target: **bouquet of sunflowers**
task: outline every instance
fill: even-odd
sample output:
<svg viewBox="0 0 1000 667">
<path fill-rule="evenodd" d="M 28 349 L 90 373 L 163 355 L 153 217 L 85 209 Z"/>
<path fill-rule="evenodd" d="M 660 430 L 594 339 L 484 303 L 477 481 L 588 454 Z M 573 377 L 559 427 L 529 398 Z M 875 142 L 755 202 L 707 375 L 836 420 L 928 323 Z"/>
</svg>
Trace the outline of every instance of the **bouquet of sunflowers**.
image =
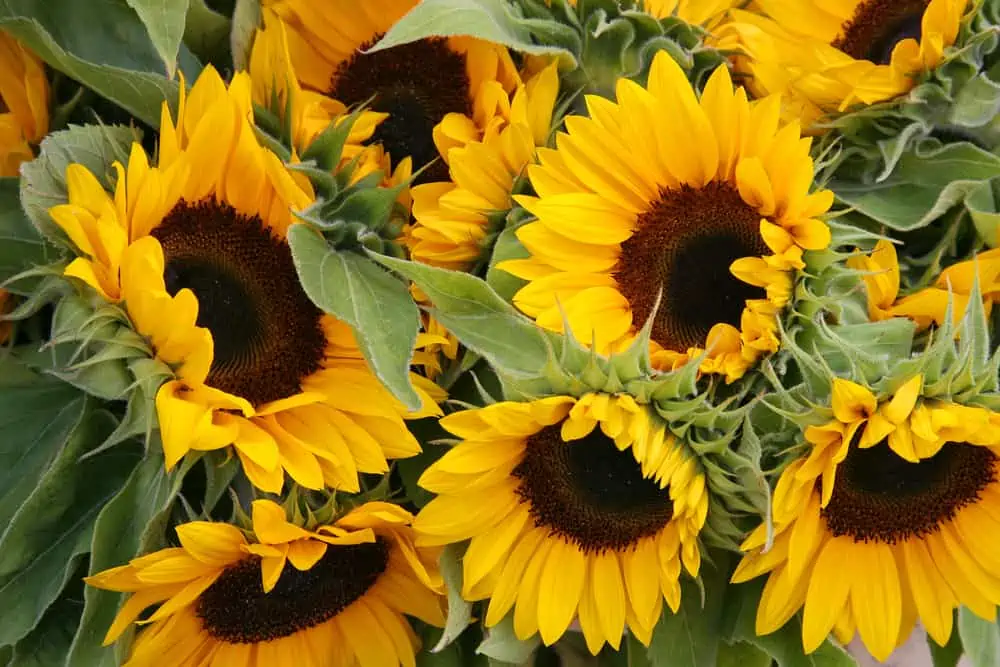
<svg viewBox="0 0 1000 667">
<path fill-rule="evenodd" d="M 991 308 L 1000 298 L 1000 0 L 6 0 L 0 11 L 0 667 L 848 667 L 912 650 L 898 665 L 1000 666 L 1000 318 Z"/>
</svg>

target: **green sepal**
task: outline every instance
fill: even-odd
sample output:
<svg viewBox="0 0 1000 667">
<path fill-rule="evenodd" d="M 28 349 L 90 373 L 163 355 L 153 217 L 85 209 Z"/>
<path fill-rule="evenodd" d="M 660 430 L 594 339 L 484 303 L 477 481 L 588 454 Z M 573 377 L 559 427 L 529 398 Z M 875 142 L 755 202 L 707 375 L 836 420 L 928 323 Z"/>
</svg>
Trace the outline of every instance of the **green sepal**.
<svg viewBox="0 0 1000 667">
<path fill-rule="evenodd" d="M 410 364 L 419 328 L 419 314 L 406 285 L 373 261 L 378 255 L 366 256 L 357 252 L 336 250 L 313 226 L 297 222 L 289 228 L 287 237 L 296 269 L 304 291 L 317 306 L 350 326 L 369 367 L 393 395 L 413 410 L 420 409 L 421 401 L 410 380 Z"/>
<path fill-rule="evenodd" d="M 463 569 L 462 560 L 468 544 L 450 544 L 444 547 L 439 558 L 440 570 L 448 591 L 447 600 L 448 605 L 446 623 L 441 635 L 433 647 L 427 647 L 431 653 L 440 652 L 456 640 L 466 629 L 472 621 L 472 613 L 473 605 L 462 597 L 463 575 Z"/>
<path fill-rule="evenodd" d="M 99 180 L 106 190 L 112 191 L 114 171 L 110 167 L 115 160 L 126 166 L 131 145 L 141 137 L 135 128 L 117 126 L 87 125 L 75 126 L 50 134 L 41 142 L 39 155 L 36 159 L 21 166 L 20 198 L 24 210 L 39 232 L 52 243 L 63 248 L 71 248 L 71 244 L 65 234 L 51 218 L 48 212 L 51 207 L 68 202 L 66 179 L 66 169 L 69 164 L 76 163 L 85 167 Z"/>
<path fill-rule="evenodd" d="M 540 638 L 537 634 L 526 640 L 518 639 L 514 631 L 513 622 L 513 610 L 492 627 L 484 630 L 484 638 L 476 649 L 476 653 L 501 663 L 515 665 L 527 665 L 541 642 Z"/>
</svg>

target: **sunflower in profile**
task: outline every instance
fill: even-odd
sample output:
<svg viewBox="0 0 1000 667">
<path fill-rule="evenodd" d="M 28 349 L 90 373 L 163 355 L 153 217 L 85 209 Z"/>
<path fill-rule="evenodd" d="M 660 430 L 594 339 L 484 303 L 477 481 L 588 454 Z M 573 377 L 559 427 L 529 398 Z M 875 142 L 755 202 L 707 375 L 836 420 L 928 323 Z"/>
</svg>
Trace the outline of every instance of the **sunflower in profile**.
<svg viewBox="0 0 1000 667">
<path fill-rule="evenodd" d="M 821 218 L 834 199 L 830 191 L 809 192 L 813 171 L 808 139 L 801 138 L 796 122 L 779 128 L 777 96 L 750 104 L 743 89 L 734 90 L 725 66 L 714 71 L 699 101 L 680 67 L 663 51 L 653 60 L 647 89 L 623 78 L 617 85 L 617 103 L 591 95 L 586 100 L 590 117 L 568 116 L 553 149 L 539 148 L 540 164 L 527 167 L 537 197 L 519 196 L 514 198 L 538 219 L 519 228 L 516 235 L 532 257 L 499 263 L 499 267 L 529 282 L 514 296 L 514 304 L 544 327 L 561 332 L 566 320 L 579 340 L 593 342 L 602 354 L 627 347 L 653 312 L 659 294 L 663 298 L 653 320 L 651 353 L 655 367 L 670 370 L 707 351 L 701 370 L 725 374 L 729 382 L 738 378 L 761 356 L 778 348 L 777 317 L 790 299 L 795 271 L 804 267 L 803 252 L 827 247 L 831 234 Z"/>
<path fill-rule="evenodd" d="M 787 112 L 807 125 L 824 115 L 844 111 L 855 105 L 868 105 L 894 98 L 913 88 L 921 74 L 938 66 L 944 59 L 946 49 L 954 45 L 968 0 L 755 0 L 763 15 L 733 9 L 732 20 L 722 31 L 735 35 L 748 57 L 738 61 L 752 76 L 752 85 L 756 94 L 782 93 L 786 96 Z"/>
<path fill-rule="evenodd" d="M 144 625 L 131 649 L 127 667 L 194 667 L 211 664 L 245 667 L 274 667 L 308 665 L 413 665 L 418 640 L 404 614 L 414 616 L 432 625 L 444 625 L 440 594 L 442 583 L 436 566 L 437 550 L 415 547 L 411 514 L 396 505 L 373 501 L 356 508 L 332 524 L 309 530 L 288 521 L 282 507 L 266 499 L 253 502 L 251 539 L 240 529 L 229 524 L 203 521 L 182 524 L 176 528 L 180 546 L 154 552 L 85 579 L 92 587 L 130 593 L 105 637 L 105 646 L 115 642 L 146 608 L 159 603 L 159 608 L 139 624 Z"/>
<path fill-rule="evenodd" d="M 985 311 L 988 317 L 994 303 L 1000 300 L 1000 249 L 993 249 L 980 253 L 973 259 L 954 264 L 941 271 L 933 285 L 899 299 L 900 271 L 894 244 L 884 239 L 878 242 L 870 254 L 857 253 L 847 260 L 848 266 L 861 272 L 867 293 L 869 317 L 874 321 L 897 317 L 906 317 L 915 321 L 920 329 L 926 329 L 933 324 L 940 326 L 944 324 L 949 305 L 952 309 L 952 325 L 957 326 L 964 315 L 976 285 L 982 298 Z"/>
<path fill-rule="evenodd" d="M 67 168 L 69 203 L 49 210 L 81 255 L 67 266 L 66 274 L 84 281 L 110 302 L 123 302 L 134 329 L 146 338 L 157 359 L 169 366 L 175 377 L 160 386 L 155 399 L 167 468 L 171 468 L 189 451 L 234 447 L 251 482 L 264 491 L 279 492 L 286 472 L 303 487 L 358 491 L 358 472 L 385 473 L 388 459 L 415 455 L 421 450 L 402 419 L 439 413 L 429 380 L 413 376 L 424 401 L 422 410 L 409 414 L 368 369 L 348 325 L 318 310 L 301 288 L 285 236 L 294 210 L 314 201 L 309 181 L 290 171 L 253 137 L 249 76 L 238 73 L 228 88 L 213 69 L 207 68 L 186 96 L 182 90 L 176 124 L 164 106 L 159 142 L 160 165 L 151 167 L 141 147 L 134 143 L 127 169 L 116 162 L 117 185 L 110 196 L 90 172 L 75 163 Z"/>
<path fill-rule="evenodd" d="M 705 475 L 698 462 L 672 435 L 650 409 L 626 395 L 591 393 L 582 397 L 552 396 L 528 403 L 502 402 L 480 409 L 454 413 L 440 420 L 443 428 L 463 439 L 423 474 L 419 484 L 437 495 L 416 518 L 417 545 L 442 545 L 472 539 L 463 558 L 463 597 L 469 600 L 489 599 L 485 622 L 491 628 L 513 609 L 514 632 L 523 640 L 538 632 L 546 646 L 556 641 L 577 617 L 590 651 L 596 654 L 605 642 L 617 649 L 625 626 L 647 646 L 665 600 L 673 611 L 679 609 L 681 566 L 696 577 L 700 566 L 698 535 L 706 519 L 709 501 Z"/>
<path fill-rule="evenodd" d="M 301 86 L 350 107 L 369 102 L 371 110 L 387 114 L 374 131 L 371 141 L 381 145 L 390 158 L 393 169 L 406 162 L 413 172 L 431 165 L 417 177 L 417 182 L 448 181 L 447 167 L 438 159 L 434 132 L 449 132 L 451 126 L 437 127 L 450 115 L 469 117 L 483 126 L 492 114 L 496 99 L 510 95 L 518 82 L 517 70 L 505 47 L 466 37 L 432 38 L 374 53 L 364 54 L 406 13 L 417 4 L 417 0 L 331 0 L 320 4 L 307 0 L 263 0 L 265 18 L 271 13 L 285 23 L 292 64 Z"/>
<path fill-rule="evenodd" d="M 464 116 L 446 117 L 444 124 L 466 126 L 463 131 L 451 130 L 451 134 L 437 133 L 438 148 L 448 169 L 449 181 L 418 185 L 412 189 L 414 223 L 408 231 L 407 243 L 413 260 L 441 267 L 464 271 L 471 269 L 483 256 L 490 239 L 503 229 L 506 212 L 513 206 L 512 193 L 515 181 L 534 158 L 537 147 L 545 144 L 549 136 L 559 85 L 556 63 L 551 63 L 518 87 L 512 98 L 498 97 L 492 118 L 482 131 L 472 119 Z M 463 143 L 454 136 L 471 138 Z"/>
<path fill-rule="evenodd" d="M 960 605 L 991 621 L 1000 598 L 1000 563 L 994 537 L 1000 533 L 1000 415 L 981 408 L 922 397 L 922 376 L 916 375 L 897 388 L 891 399 L 880 400 L 867 388 L 843 379 L 834 380 L 832 391 L 832 420 L 805 430 L 806 450 L 782 471 L 773 495 L 773 544 L 768 545 L 768 526 L 760 525 L 741 546 L 747 552 L 732 578 L 737 583 L 768 573 L 755 622 L 758 635 L 774 632 L 801 608 L 803 612 L 802 640 L 807 653 L 815 650 L 831 631 L 845 644 L 857 633 L 874 657 L 882 661 L 909 636 L 918 617 L 936 643 L 946 645 L 952 631 L 953 610 Z"/>
<path fill-rule="evenodd" d="M 17 177 L 21 163 L 35 158 L 32 144 L 37 144 L 48 133 L 49 117 L 49 87 L 43 63 L 24 46 L 8 34 L 0 31 L 0 177 Z"/>
</svg>

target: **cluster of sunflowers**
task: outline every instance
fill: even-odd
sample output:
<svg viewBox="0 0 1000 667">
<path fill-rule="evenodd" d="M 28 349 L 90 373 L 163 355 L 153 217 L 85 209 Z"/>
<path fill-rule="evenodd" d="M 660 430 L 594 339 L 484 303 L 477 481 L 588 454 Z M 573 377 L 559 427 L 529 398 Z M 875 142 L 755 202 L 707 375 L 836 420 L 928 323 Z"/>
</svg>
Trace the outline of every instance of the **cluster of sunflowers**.
<svg viewBox="0 0 1000 667">
<path fill-rule="evenodd" d="M 1000 322 L 991 305 L 1000 300 L 1000 0 L 49 0 L 0 3 L 0 666 L 11 667 L 379 667 L 454 666 L 847 667 L 867 653 L 881 661 L 916 636 L 936 667 L 1000 665 Z"/>
</svg>

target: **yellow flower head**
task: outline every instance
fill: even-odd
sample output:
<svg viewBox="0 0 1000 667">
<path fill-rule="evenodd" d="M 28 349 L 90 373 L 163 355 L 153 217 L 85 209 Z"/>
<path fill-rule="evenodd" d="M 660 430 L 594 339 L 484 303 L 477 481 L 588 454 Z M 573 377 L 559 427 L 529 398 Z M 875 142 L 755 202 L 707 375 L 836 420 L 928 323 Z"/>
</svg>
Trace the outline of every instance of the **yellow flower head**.
<svg viewBox="0 0 1000 667">
<path fill-rule="evenodd" d="M 279 492 L 286 471 L 300 486 L 358 491 L 358 472 L 383 473 L 389 469 L 385 458 L 412 456 L 421 450 L 402 419 L 439 413 L 428 382 L 414 376 L 424 399 L 424 409 L 410 414 L 371 374 L 347 325 L 317 309 L 301 289 L 285 236 L 293 213 L 314 201 L 309 182 L 288 170 L 276 156 L 259 145 L 253 134 L 249 75 L 239 73 L 227 88 L 213 68 L 207 68 L 187 95 L 182 93 L 176 124 L 164 106 L 159 145 L 160 165 L 152 168 L 139 144 L 133 146 L 127 169 L 116 162 L 117 184 L 110 196 L 91 173 L 75 163 L 66 170 L 70 203 L 52 208 L 50 214 L 75 244 L 80 254 L 65 271 L 82 280 L 111 302 L 122 302 L 136 331 L 147 339 L 157 359 L 168 365 L 176 377 L 158 389 L 156 405 L 167 468 L 172 468 L 188 451 L 218 449 L 233 445 L 251 482 L 265 491 Z"/>
<path fill-rule="evenodd" d="M 803 608 L 803 641 L 806 652 L 813 652 L 831 631 L 845 644 L 857 633 L 873 656 L 882 661 L 910 635 L 918 617 L 936 643 L 944 645 L 952 634 L 953 609 L 963 604 L 984 618 L 993 619 L 1000 596 L 1000 564 L 995 537 L 1000 534 L 1000 415 L 985 409 L 926 398 L 922 394 L 922 377 L 918 375 L 903 383 L 890 398 L 880 401 L 868 388 L 840 378 L 833 382 L 831 421 L 805 429 L 806 451 L 782 471 L 773 495 L 773 543 L 768 545 L 768 525 L 760 525 L 741 546 L 746 553 L 732 580 L 739 583 L 767 573 L 768 577 L 757 613 L 756 632 L 762 635 L 775 631 Z"/>
<path fill-rule="evenodd" d="M 463 560 L 463 596 L 470 600 L 489 599 L 485 625 L 494 626 L 513 609 L 513 630 L 522 639 L 539 633 L 546 646 L 556 641 L 577 617 L 590 651 L 596 654 L 605 642 L 618 648 L 626 622 L 632 634 L 647 646 L 665 600 L 673 611 L 679 608 L 681 592 L 679 581 L 682 563 L 690 574 L 697 575 L 700 564 L 698 536 L 708 513 L 708 489 L 700 464 L 646 407 L 628 396 L 593 393 L 578 399 L 566 396 L 542 398 L 529 403 L 506 402 L 449 415 L 440 421 L 443 428 L 463 439 L 422 475 L 420 485 L 438 495 L 420 511 L 414 525 L 419 545 L 441 545 L 472 539 Z"/>
<path fill-rule="evenodd" d="M 130 594 L 105 637 L 105 645 L 112 643 L 152 604 L 160 607 L 140 624 L 148 624 L 133 645 L 127 667 L 169 665 L 179 667 L 215 664 L 267 667 L 299 665 L 306 654 L 336 665 L 413 665 L 417 640 L 404 614 L 441 626 L 444 622 L 440 595 L 442 582 L 436 566 L 438 551 L 415 546 L 410 513 L 395 505 L 382 502 L 367 502 L 331 524 L 308 530 L 286 520 L 284 509 L 270 500 L 253 502 L 251 540 L 234 525 L 204 521 L 182 524 L 176 528 L 180 546 L 157 551 L 85 579 L 90 586 Z"/>
<path fill-rule="evenodd" d="M 586 97 L 589 117 L 568 116 L 554 148 L 537 150 L 541 164 L 527 168 L 537 196 L 515 198 L 538 219 L 519 228 L 516 235 L 531 254 L 530 259 L 506 261 L 498 266 L 530 282 L 514 296 L 514 304 L 544 327 L 559 332 L 567 321 L 578 340 L 594 343 L 600 353 L 614 352 L 630 345 L 662 296 L 652 327 L 652 359 L 658 369 L 673 369 L 708 350 L 702 371 L 724 374 L 730 382 L 738 378 L 763 355 L 778 348 L 777 315 L 789 301 L 795 271 L 804 267 L 802 251 L 826 248 L 831 235 L 821 217 L 833 202 L 831 191 L 809 192 L 814 172 L 807 139 L 802 139 L 796 122 L 779 128 L 777 97 L 750 104 L 743 89 L 734 89 L 725 66 L 716 69 L 699 100 L 680 67 L 664 51 L 656 54 L 646 88 L 624 78 L 617 84 L 617 103 L 595 96 Z"/>
<path fill-rule="evenodd" d="M 466 37 L 433 38 L 375 53 L 363 53 L 416 4 L 418 0 L 333 0 L 319 4 L 308 0 L 263 0 L 264 18 L 275 17 L 286 25 L 288 50 L 300 87 L 350 107 L 369 102 L 371 109 L 384 115 L 371 137 L 391 158 L 392 172 L 401 167 L 407 175 L 430 165 L 416 180 L 420 182 L 447 181 L 447 166 L 438 157 L 434 134 L 435 127 L 451 113 L 472 117 L 479 127 L 485 127 L 499 98 L 507 97 L 519 83 L 518 73 L 505 47 Z"/>
<path fill-rule="evenodd" d="M 754 92 L 759 95 L 783 93 L 788 117 L 799 118 L 806 127 L 824 115 L 842 112 L 857 104 L 869 105 L 896 97 L 910 90 L 921 73 L 936 68 L 944 59 L 945 50 L 955 42 L 967 0 L 755 0 L 762 15 L 734 9 L 731 22 L 721 31 L 734 37 L 748 57 L 739 59 L 740 68 L 751 74 Z"/>
<path fill-rule="evenodd" d="M 34 153 L 31 144 L 36 144 L 47 134 L 49 122 L 49 87 L 43 63 L 32 53 L 16 40 L 4 32 L 0 32 L 0 177 L 17 177 L 21 162 L 33 159 Z"/>
</svg>

